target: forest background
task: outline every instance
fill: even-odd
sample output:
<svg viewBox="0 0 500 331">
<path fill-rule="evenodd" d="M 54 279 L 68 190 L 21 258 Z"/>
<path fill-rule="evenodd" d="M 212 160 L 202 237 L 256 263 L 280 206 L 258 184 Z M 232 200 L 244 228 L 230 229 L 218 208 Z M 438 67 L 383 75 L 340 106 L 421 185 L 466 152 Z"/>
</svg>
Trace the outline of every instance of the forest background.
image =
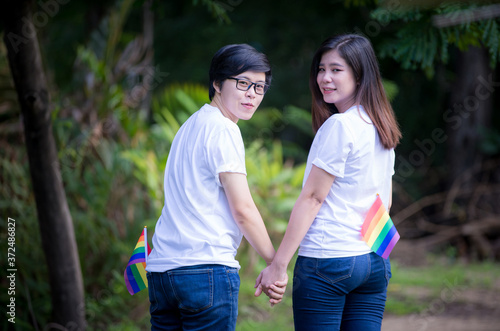
<svg viewBox="0 0 500 331">
<path fill-rule="evenodd" d="M 15 300 L 15 324 L 2 319 L 2 329 L 33 330 L 58 328 L 75 329 L 148 329 L 148 307 L 147 290 L 130 297 L 123 282 L 123 272 L 143 227 L 149 227 L 149 241 L 163 204 L 163 171 L 174 134 L 187 117 L 208 101 L 208 70 L 212 56 L 223 44 L 248 43 L 269 56 L 273 72 L 272 86 L 252 120 L 239 123 L 246 146 L 248 178 L 254 197 L 275 245 L 279 244 L 285 230 L 290 212 L 300 191 L 307 152 L 313 138 L 309 108 L 311 100 L 308 85 L 310 61 L 321 41 L 336 33 L 360 33 L 371 39 L 378 56 L 385 87 L 403 132 L 403 141 L 397 146 L 392 217 L 403 239 L 394 252 L 402 265 L 431 252 L 442 263 L 489 263 L 495 267 L 500 257 L 500 150 L 499 79 L 500 11 L 498 1 L 453 2 L 397 0 L 390 1 L 340 0 L 303 1 L 225 0 L 160 1 L 144 0 L 42 0 L 9 2 L 1 13 L 0 28 L 4 43 L 0 44 L 0 196 L 2 253 L 0 259 L 3 268 L 1 302 L 9 319 L 9 303 Z M 250 299 L 250 280 L 242 285 L 239 328 L 253 329 L 274 319 L 263 298 Z M 238 253 L 242 279 L 254 279 L 265 264 L 244 241 Z M 395 302 L 389 309 L 394 314 L 409 302 Z M 15 268 L 13 293 L 9 276 Z M 290 325 L 289 309 L 286 315 L 285 325 Z"/>
</svg>

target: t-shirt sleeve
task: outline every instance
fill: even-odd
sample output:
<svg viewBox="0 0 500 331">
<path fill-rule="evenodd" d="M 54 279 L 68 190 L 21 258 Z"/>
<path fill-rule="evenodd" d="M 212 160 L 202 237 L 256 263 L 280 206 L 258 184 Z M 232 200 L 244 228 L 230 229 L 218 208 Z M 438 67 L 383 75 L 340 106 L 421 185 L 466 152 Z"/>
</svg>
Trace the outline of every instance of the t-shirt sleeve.
<svg viewBox="0 0 500 331">
<path fill-rule="evenodd" d="M 318 143 L 318 150 L 312 164 L 335 176 L 343 179 L 345 170 L 347 158 L 353 148 L 354 138 L 346 124 L 337 119 L 329 119 L 333 123 L 328 123 L 326 127 L 321 130 Z"/>
<path fill-rule="evenodd" d="M 227 129 L 222 130 L 216 134 L 209 140 L 207 148 L 207 158 L 209 166 L 217 185 L 222 186 L 219 176 L 220 173 L 225 172 L 241 173 L 246 175 L 245 158 L 245 153 L 243 141 L 240 132 L 226 128 Z"/>
</svg>

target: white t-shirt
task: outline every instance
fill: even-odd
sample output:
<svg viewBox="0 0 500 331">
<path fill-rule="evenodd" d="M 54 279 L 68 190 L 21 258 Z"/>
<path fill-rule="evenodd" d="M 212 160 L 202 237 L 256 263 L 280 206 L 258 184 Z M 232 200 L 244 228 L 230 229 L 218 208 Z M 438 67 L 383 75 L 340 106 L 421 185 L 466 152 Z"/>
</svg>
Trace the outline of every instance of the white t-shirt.
<svg viewBox="0 0 500 331">
<path fill-rule="evenodd" d="M 148 258 L 146 270 L 150 272 L 161 272 L 184 266 L 204 264 L 218 264 L 241 268 L 235 257 L 242 235 L 231 213 L 227 199 L 219 178 L 220 172 L 232 172 L 246 174 L 244 145 L 239 127 L 229 119 L 223 116 L 219 109 L 206 104 L 182 125 L 175 137 L 167 161 L 164 180 L 165 203 L 153 237 L 153 249 Z"/>
<path fill-rule="evenodd" d="M 310 228 L 301 243 L 298 255 L 317 258 L 329 258 L 355 256 L 372 252 L 361 236 L 360 231 L 365 218 L 378 193 L 387 208 L 391 192 L 391 179 L 394 172 L 394 161 L 395 157 L 393 149 L 387 150 L 381 144 L 377 131 L 362 106 L 354 106 L 343 113 L 335 114 L 325 121 L 316 134 L 309 153 L 304 178 L 305 183 L 313 165 L 335 176 L 333 184 L 324 202 Z"/>
</svg>

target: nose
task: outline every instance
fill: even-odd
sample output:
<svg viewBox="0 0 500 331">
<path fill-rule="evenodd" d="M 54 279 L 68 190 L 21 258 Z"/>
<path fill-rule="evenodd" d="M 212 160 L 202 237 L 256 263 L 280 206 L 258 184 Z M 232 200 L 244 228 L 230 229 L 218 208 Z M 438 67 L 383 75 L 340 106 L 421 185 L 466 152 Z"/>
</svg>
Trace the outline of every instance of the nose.
<svg viewBox="0 0 500 331">
<path fill-rule="evenodd" d="M 256 89 L 256 84 L 254 83 L 251 84 L 253 85 L 250 85 L 249 89 L 246 91 L 246 95 L 252 98 L 255 98 L 256 96 L 255 87 Z"/>
<path fill-rule="evenodd" d="M 321 78 L 322 81 L 324 82 L 328 82 L 328 83 L 332 81 L 332 77 L 330 73 L 326 72 L 324 72 Z"/>
</svg>

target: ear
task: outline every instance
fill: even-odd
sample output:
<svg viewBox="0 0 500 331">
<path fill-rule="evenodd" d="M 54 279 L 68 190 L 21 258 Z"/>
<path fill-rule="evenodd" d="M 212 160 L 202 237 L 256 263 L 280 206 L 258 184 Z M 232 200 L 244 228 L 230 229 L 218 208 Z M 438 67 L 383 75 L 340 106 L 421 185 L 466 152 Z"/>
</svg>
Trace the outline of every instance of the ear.
<svg viewBox="0 0 500 331">
<path fill-rule="evenodd" d="M 217 93 L 221 93 L 221 86 L 220 82 L 214 81 L 213 84 L 213 86 L 215 90 Z"/>
</svg>

